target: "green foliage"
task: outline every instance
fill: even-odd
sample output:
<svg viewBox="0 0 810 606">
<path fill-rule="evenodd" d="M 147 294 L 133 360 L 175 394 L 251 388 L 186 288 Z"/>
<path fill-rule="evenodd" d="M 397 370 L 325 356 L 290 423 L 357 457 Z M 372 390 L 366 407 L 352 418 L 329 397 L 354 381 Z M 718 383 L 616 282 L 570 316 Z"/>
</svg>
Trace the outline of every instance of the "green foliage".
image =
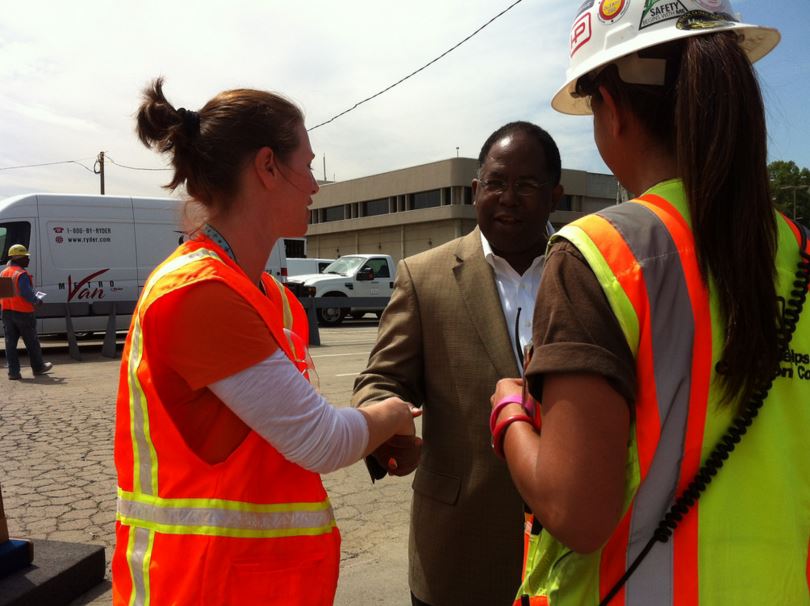
<svg viewBox="0 0 810 606">
<path fill-rule="evenodd" d="M 800 168 L 792 161 L 779 161 L 770 162 L 768 168 L 770 179 L 771 193 L 777 207 L 786 215 L 806 225 L 810 224 L 810 170 L 806 168 Z"/>
</svg>

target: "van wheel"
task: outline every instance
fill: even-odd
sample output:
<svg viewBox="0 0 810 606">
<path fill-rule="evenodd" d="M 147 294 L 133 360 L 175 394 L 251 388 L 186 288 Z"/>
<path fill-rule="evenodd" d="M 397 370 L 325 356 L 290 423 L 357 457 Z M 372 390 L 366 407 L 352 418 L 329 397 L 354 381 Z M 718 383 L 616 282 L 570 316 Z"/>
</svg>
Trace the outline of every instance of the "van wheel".
<svg viewBox="0 0 810 606">
<path fill-rule="evenodd" d="M 317 308 L 317 316 L 320 324 L 327 326 L 333 326 L 338 325 L 341 323 L 348 313 L 348 308 L 343 308 L 332 307 L 328 308 Z M 344 293 L 334 292 L 324 294 L 325 297 L 345 297 Z"/>
</svg>

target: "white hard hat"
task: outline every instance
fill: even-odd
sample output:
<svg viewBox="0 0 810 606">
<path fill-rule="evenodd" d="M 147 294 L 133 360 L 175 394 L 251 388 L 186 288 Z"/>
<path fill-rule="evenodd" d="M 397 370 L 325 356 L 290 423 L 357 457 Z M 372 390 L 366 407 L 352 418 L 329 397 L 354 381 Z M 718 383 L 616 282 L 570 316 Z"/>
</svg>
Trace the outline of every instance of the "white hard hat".
<svg viewBox="0 0 810 606">
<path fill-rule="evenodd" d="M 781 36 L 776 29 L 741 23 L 728 0 L 586 0 L 579 8 L 571 29 L 569 50 L 570 60 L 565 83 L 552 99 L 553 108 L 563 113 L 584 115 L 592 113 L 587 98 L 578 98 L 573 95 L 578 78 L 594 70 L 623 58 L 619 69 L 624 81 L 642 84 L 662 84 L 663 66 L 645 66 L 645 60 L 637 57 L 636 52 L 671 41 L 692 36 L 732 30 L 738 32 L 740 45 L 753 63 L 764 56 L 778 44 Z M 636 74 L 636 78 L 627 79 L 624 74 Z"/>
</svg>

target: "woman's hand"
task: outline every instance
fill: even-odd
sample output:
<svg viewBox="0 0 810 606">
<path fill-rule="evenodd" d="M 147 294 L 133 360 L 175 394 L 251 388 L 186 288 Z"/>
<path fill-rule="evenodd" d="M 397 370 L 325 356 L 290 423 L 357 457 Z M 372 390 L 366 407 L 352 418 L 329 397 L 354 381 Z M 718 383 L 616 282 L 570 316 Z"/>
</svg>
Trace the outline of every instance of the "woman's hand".
<svg viewBox="0 0 810 606">
<path fill-rule="evenodd" d="M 416 433 L 415 429 L 414 418 L 421 415 L 421 410 L 397 397 L 391 397 L 384 400 L 366 405 L 358 409 L 366 418 L 369 429 L 369 439 L 367 448 L 364 456 L 370 454 L 390 438 L 395 435 L 412 436 Z"/>
<path fill-rule="evenodd" d="M 374 405 L 385 406 L 389 406 L 396 410 L 401 417 L 400 424 L 393 434 L 411 436 L 415 435 L 416 431 L 414 419 L 422 414 L 421 409 L 415 407 L 411 404 L 402 400 L 398 397 L 394 396 L 381 401 Z"/>
</svg>

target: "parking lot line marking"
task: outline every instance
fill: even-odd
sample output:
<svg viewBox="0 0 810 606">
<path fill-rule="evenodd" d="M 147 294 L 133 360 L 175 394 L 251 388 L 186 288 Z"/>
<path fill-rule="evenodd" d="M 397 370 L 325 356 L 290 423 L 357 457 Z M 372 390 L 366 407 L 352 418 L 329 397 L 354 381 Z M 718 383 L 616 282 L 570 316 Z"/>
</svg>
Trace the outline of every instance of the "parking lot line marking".
<svg viewBox="0 0 810 606">
<path fill-rule="evenodd" d="M 360 374 L 359 372 L 354 372 L 350 373 L 343 373 L 334 375 L 335 377 L 339 377 L 352 376 Z"/>
<path fill-rule="evenodd" d="M 360 355 L 368 355 L 368 352 L 350 352 L 352 353 L 329 354 L 315 355 L 311 355 L 311 358 L 316 359 L 316 358 L 335 357 L 343 356 Z"/>
</svg>

